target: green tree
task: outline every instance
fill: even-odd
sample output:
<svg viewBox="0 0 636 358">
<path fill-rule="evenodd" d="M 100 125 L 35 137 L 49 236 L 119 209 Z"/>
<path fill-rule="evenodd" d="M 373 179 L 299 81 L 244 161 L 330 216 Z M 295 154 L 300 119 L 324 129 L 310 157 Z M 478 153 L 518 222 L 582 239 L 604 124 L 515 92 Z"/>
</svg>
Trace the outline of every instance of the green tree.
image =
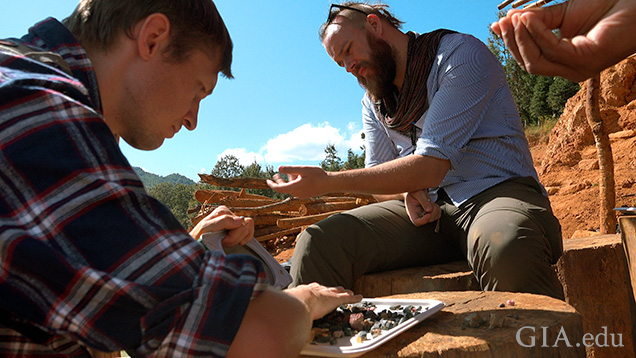
<svg viewBox="0 0 636 358">
<path fill-rule="evenodd" d="M 242 177 L 259 178 L 264 178 L 263 173 L 261 165 L 255 161 L 253 163 L 245 167 L 241 176 Z"/>
<path fill-rule="evenodd" d="M 348 149 L 347 157 L 347 161 L 342 165 L 346 169 L 353 169 L 364 168 L 365 166 L 365 157 L 366 153 L 364 152 L 360 155 L 359 155 L 355 153 L 350 149 Z"/>
<path fill-rule="evenodd" d="M 267 178 L 271 178 L 275 173 L 276 175 L 276 171 L 272 165 L 266 165 L 265 170 L 264 172 Z"/>
<path fill-rule="evenodd" d="M 348 149 L 347 156 L 347 161 L 342 164 L 344 169 L 353 169 L 364 168 L 365 166 L 366 149 L 364 145 L 360 146 L 360 148 L 362 151 L 361 155 L 354 153 L 352 149 Z M 365 138 L 365 134 L 363 131 L 360 135 L 363 142 Z"/>
<path fill-rule="evenodd" d="M 194 181 L 182 175 L 174 173 L 164 177 L 158 175 L 153 173 L 146 172 L 142 168 L 138 167 L 132 167 L 140 178 L 146 189 L 152 188 L 154 186 L 160 183 L 167 182 L 175 184 L 179 183 L 192 185 L 196 183 Z"/>
<path fill-rule="evenodd" d="M 320 166 L 326 171 L 339 171 L 343 168 L 343 164 L 339 156 L 334 144 L 328 144 L 325 149 L 325 159 L 320 162 Z"/>
<path fill-rule="evenodd" d="M 489 48 L 503 66 L 507 82 L 525 127 L 539 125 L 545 117 L 558 117 L 562 112 L 568 98 L 575 94 L 578 89 L 578 84 L 561 82 L 568 80 L 558 79 L 559 83 L 554 83 L 558 80 L 548 77 L 533 75 L 524 70 L 514 59 L 502 40 L 490 29 L 490 35 L 486 42 Z M 496 15 L 500 18 L 506 15 L 506 11 L 501 11 Z M 554 91 L 552 95 L 548 93 Z"/>
<path fill-rule="evenodd" d="M 276 173 L 271 165 L 266 167 L 264 171 L 260 164 L 255 161 L 253 163 L 245 167 L 241 177 L 253 178 L 268 179 L 272 177 Z M 290 196 L 289 195 L 278 193 L 271 189 L 246 189 L 248 193 L 261 195 L 266 196 L 270 198 L 277 199 L 283 199 Z"/>
<path fill-rule="evenodd" d="M 188 209 L 194 206 L 193 200 L 196 187 L 195 185 L 175 184 L 164 182 L 154 186 L 148 190 L 149 195 L 150 195 L 166 205 L 177 219 L 185 228 L 189 228 L 191 224 L 190 218 L 188 214 Z"/>
<path fill-rule="evenodd" d="M 213 169 L 211 174 L 214 176 L 227 179 L 232 178 L 240 177 L 245 171 L 245 167 L 241 165 L 238 158 L 234 155 L 228 154 L 217 161 Z"/>
<path fill-rule="evenodd" d="M 549 90 L 554 80 L 550 77 L 540 76 L 537 80 L 533 89 L 533 93 L 530 105 L 530 109 L 532 116 L 532 118 L 536 121 L 531 124 L 535 125 L 539 125 L 543 118 L 552 116 L 553 112 L 548 104 L 547 99 Z"/>
<path fill-rule="evenodd" d="M 487 46 L 495 56 L 501 64 L 505 73 L 507 82 L 515 102 L 524 125 L 536 122 L 532 117 L 530 106 L 534 87 L 538 76 L 530 74 L 520 67 L 504 44 L 503 40 L 496 35 L 491 29 L 490 34 L 487 40 Z M 505 11 L 498 12 L 498 18 L 505 16 Z"/>
<path fill-rule="evenodd" d="M 515 64 L 509 77 L 508 84 L 512 83 L 514 84 L 511 88 L 513 96 L 517 105 L 521 119 L 525 126 L 532 125 L 538 123 L 538 118 L 535 118 L 531 109 L 531 103 L 535 86 L 539 76 L 529 74 L 514 62 Z"/>
<path fill-rule="evenodd" d="M 547 101 L 550 108 L 554 116 L 560 116 L 563 112 L 563 110 L 568 99 L 575 95 L 580 89 L 580 85 L 577 83 L 568 80 L 561 77 L 555 77 L 553 82 L 550 86 L 547 97 Z"/>
</svg>

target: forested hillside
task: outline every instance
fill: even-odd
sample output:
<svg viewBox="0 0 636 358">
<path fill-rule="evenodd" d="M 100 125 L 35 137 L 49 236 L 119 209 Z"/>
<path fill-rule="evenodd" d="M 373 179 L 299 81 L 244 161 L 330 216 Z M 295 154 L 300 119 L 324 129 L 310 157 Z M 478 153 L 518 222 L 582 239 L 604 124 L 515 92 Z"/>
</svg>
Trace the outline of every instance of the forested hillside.
<svg viewBox="0 0 636 358">
<path fill-rule="evenodd" d="M 160 176 L 156 174 L 144 171 L 141 167 L 132 167 L 141 179 L 146 189 L 148 190 L 157 185 L 162 183 L 179 184 L 191 185 L 196 184 L 194 181 L 180 174 L 171 174 L 167 176 Z"/>
</svg>

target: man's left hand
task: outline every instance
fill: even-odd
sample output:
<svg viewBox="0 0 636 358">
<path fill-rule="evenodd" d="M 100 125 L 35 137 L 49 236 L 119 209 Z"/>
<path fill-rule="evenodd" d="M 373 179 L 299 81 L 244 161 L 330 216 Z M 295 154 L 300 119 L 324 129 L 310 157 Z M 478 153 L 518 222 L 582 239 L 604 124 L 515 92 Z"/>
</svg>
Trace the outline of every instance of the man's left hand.
<svg viewBox="0 0 636 358">
<path fill-rule="evenodd" d="M 441 217 L 441 208 L 436 203 L 432 202 L 427 190 L 419 190 L 414 192 L 410 192 L 405 195 L 404 200 L 408 216 L 415 226 L 421 226 L 431 222 L 437 220 Z"/>
<path fill-rule="evenodd" d="M 225 206 L 219 206 L 197 224 L 190 233 L 193 238 L 198 239 L 203 233 L 225 230 L 229 233 L 222 240 L 223 247 L 232 247 L 236 245 L 243 245 L 253 238 L 254 232 L 254 219 L 247 217 L 237 216 Z"/>
</svg>

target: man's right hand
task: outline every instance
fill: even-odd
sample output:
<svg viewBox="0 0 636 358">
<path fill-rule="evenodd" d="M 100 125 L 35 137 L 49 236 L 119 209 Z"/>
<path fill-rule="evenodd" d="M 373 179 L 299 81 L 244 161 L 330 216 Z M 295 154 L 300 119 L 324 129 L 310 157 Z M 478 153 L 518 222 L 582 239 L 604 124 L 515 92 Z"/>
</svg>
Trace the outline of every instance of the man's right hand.
<svg viewBox="0 0 636 358">
<path fill-rule="evenodd" d="M 282 291 L 296 298 L 305 304 L 309 311 L 312 320 L 320 318 L 331 312 L 339 306 L 344 304 L 355 303 L 361 301 L 362 295 L 355 295 L 351 290 L 347 290 L 342 287 L 329 287 L 323 286 L 317 283 L 312 283 L 307 285 L 301 285 Z"/>
<path fill-rule="evenodd" d="M 242 357 L 284 358 L 291 357 L 297 357 L 308 340 L 313 320 L 324 316 L 343 304 L 359 302 L 363 297 L 341 287 L 327 287 L 314 283 L 307 285 L 301 285 L 281 291 L 273 288 L 268 288 L 253 299 L 249 305 L 238 332 L 227 354 L 227 358 Z"/>
<path fill-rule="evenodd" d="M 296 197 L 303 198 L 318 196 L 330 192 L 327 187 L 328 173 L 320 167 L 314 166 L 280 166 L 279 173 L 287 175 L 289 179 L 286 181 L 280 174 L 275 174 L 271 180 L 267 180 L 267 183 L 270 188 L 276 191 L 290 194 Z"/>
<path fill-rule="evenodd" d="M 530 73 L 551 76 L 560 76 L 578 82 L 594 76 L 604 69 L 613 65 L 636 52 L 636 38 L 633 34 L 636 30 L 636 0 L 570 0 L 565 3 L 539 8 L 511 10 L 507 15 L 491 26 L 492 30 L 501 37 L 517 62 Z M 559 28 L 559 38 L 551 31 Z"/>
</svg>

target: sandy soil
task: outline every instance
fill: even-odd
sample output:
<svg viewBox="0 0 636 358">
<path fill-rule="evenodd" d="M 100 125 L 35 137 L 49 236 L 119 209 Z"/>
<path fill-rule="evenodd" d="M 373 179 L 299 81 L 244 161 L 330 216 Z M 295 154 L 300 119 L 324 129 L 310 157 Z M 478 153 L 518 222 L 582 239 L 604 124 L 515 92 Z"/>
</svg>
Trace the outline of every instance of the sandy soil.
<svg viewBox="0 0 636 358">
<path fill-rule="evenodd" d="M 539 172 L 540 179 L 544 186 L 559 190 L 549 196 L 555 213 L 561 224 L 564 239 L 571 238 L 577 230 L 586 231 L 598 231 L 600 227 L 599 206 L 599 184 L 600 175 L 598 169 L 588 169 L 580 168 L 584 165 L 575 165 L 571 167 L 565 166 L 552 167 L 545 173 Z M 616 207 L 625 206 L 636 206 L 636 186 L 634 188 L 636 168 L 636 154 L 635 147 L 636 137 L 615 139 L 611 141 L 612 150 L 614 161 L 614 178 L 616 194 Z M 543 161 L 546 154 L 546 144 L 535 144 L 531 148 L 536 168 Z M 585 146 L 581 151 L 582 162 L 598 159 L 595 145 Z"/>
</svg>

